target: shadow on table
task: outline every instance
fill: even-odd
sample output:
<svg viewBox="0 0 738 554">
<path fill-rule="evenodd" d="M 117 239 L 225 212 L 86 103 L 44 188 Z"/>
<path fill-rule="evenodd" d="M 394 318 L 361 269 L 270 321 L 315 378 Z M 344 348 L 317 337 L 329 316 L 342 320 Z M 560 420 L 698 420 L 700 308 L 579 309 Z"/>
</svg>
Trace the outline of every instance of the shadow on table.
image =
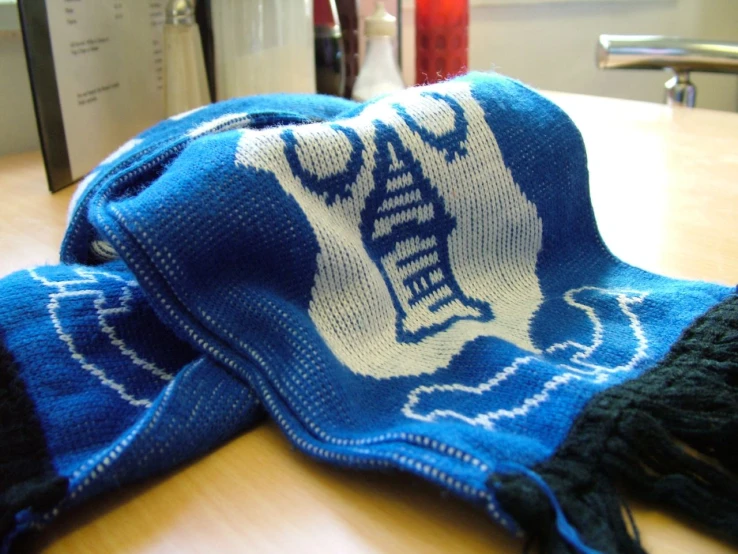
<svg viewBox="0 0 738 554">
<path fill-rule="evenodd" d="M 457 553 L 514 553 L 523 551 L 523 543 L 511 537 L 482 511 L 419 479 L 398 473 L 375 473 L 338 469 L 313 460 L 294 449 L 271 422 L 235 439 L 212 454 L 167 475 L 111 492 L 66 513 L 40 533 L 32 533 L 18 539 L 12 552 L 104 552 L 108 553 L 204 551 L 223 552 L 317 552 L 328 553 L 409 552 L 427 554 L 453 551 Z"/>
</svg>

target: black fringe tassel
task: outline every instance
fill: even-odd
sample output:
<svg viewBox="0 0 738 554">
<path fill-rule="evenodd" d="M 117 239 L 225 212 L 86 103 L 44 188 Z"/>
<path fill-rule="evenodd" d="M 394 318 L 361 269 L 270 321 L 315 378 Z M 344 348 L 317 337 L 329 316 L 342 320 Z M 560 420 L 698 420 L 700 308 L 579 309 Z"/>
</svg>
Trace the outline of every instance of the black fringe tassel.
<svg viewBox="0 0 738 554">
<path fill-rule="evenodd" d="M 553 457 L 532 469 L 552 491 L 566 518 L 587 547 L 606 553 L 644 554 L 628 509 L 624 509 L 616 486 L 624 485 L 634 497 L 660 503 L 679 511 L 722 538 L 738 544 L 738 297 L 733 296 L 706 313 L 687 329 L 662 362 L 641 377 L 603 392 L 590 402 L 575 423 L 568 437 Z M 580 551 L 558 531 L 555 512 L 541 487 L 527 474 L 492 475 L 489 481 L 502 507 L 522 526 L 542 554 L 567 554 Z"/>
<path fill-rule="evenodd" d="M 7 545 L 8 537 L 15 527 L 15 517 L 18 512 L 28 508 L 41 512 L 51 509 L 63 498 L 67 490 L 67 479 L 60 477 L 55 473 L 46 444 L 45 438 L 32 401 L 27 394 L 24 384 L 18 375 L 17 367 L 11 355 L 3 345 L 0 335 L 0 550 Z"/>
</svg>

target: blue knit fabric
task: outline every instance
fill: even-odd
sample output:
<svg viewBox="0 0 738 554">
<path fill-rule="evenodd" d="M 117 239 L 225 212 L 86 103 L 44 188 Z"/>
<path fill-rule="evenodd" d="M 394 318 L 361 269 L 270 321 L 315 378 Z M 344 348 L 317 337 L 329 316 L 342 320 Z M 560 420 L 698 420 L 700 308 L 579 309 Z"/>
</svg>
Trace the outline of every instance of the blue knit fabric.
<svg viewBox="0 0 738 554">
<path fill-rule="evenodd" d="M 27 528 L 41 526 L 63 510 L 103 491 L 162 472 L 206 452 L 251 425 L 261 413 L 252 389 L 172 334 L 157 318 L 130 271 L 120 262 L 116 261 L 94 267 L 78 265 L 43 266 L 17 272 L 0 280 L 0 342 L 10 352 L 22 383 L 35 407 L 55 472 L 67 481 L 66 492 L 46 514 L 28 508 L 17 513 L 12 531 L 1 539 L 3 552 L 16 534 Z"/>
<path fill-rule="evenodd" d="M 199 108 L 170 117 L 128 141 L 111 154 L 83 179 L 77 187 L 69 206 L 69 223 L 61 251 L 62 261 L 68 263 L 99 263 L 115 257 L 114 253 L 89 224 L 86 208 L 92 193 L 104 183 L 111 179 L 128 179 L 134 187 L 136 180 L 160 174 L 184 147 L 196 138 L 230 129 L 247 128 L 260 128 L 283 124 L 319 121 L 331 118 L 353 107 L 353 102 L 332 96 L 289 94 L 272 94 L 272 95 L 237 98 Z"/>
<path fill-rule="evenodd" d="M 259 420 L 264 413 L 251 387 L 180 339 L 157 319 L 135 278 L 108 243 L 91 225 L 86 212 L 94 192 L 112 182 L 125 182 L 136 188 L 139 179 L 161 174 L 190 141 L 229 129 L 270 127 L 283 124 L 322 121 L 355 106 L 353 102 L 334 97 L 280 94 L 231 100 L 171 117 L 132 139 L 107 158 L 78 185 L 69 207 L 69 222 L 60 257 L 68 264 L 22 271 L 0 280 L 0 345 L 9 352 L 23 388 L 34 405 L 55 472 L 63 479 L 63 496 L 53 499 L 53 508 L 45 510 L 30 506 L 14 514 L 12 528 L 1 541 L 3 553 L 17 534 L 29 528 L 39 528 L 66 509 L 105 490 L 160 473 L 208 451 Z M 4 495 L 18 497 L 0 484 L 0 514 L 16 511 L 4 503 Z M 0 448 L 10 449 L 2 434 Z"/>
<path fill-rule="evenodd" d="M 594 397 L 643 376 L 660 364 L 686 327 L 711 308 L 735 297 L 732 289 L 714 284 L 670 279 L 626 265 L 609 254 L 598 233 L 589 196 L 586 157 L 579 131 L 560 109 L 523 85 L 497 75 L 474 74 L 445 83 L 409 90 L 362 105 L 320 96 L 282 96 L 224 102 L 163 123 L 130 142 L 92 174 L 73 200 L 62 260 L 90 265 L 36 270 L 95 276 L 95 287 L 109 286 L 103 297 L 121 296 L 121 282 L 132 283 L 150 327 L 173 334 L 139 346 L 173 378 L 167 383 L 105 345 L 103 356 L 118 357 L 128 399 L 76 361 L 49 312 L 51 288 L 29 273 L 1 283 L 14 290 L 33 289 L 38 333 L 54 345 L 49 355 L 78 390 L 66 404 L 87 423 L 87 412 L 117 410 L 105 428 L 79 433 L 64 420 L 66 390 L 47 397 L 46 377 L 22 345 L 37 333 L 14 321 L 0 320 L 10 352 L 15 354 L 47 436 L 56 469 L 70 478 L 70 490 L 82 495 L 166 468 L 175 460 L 154 454 L 158 445 L 169 444 L 183 460 L 206 450 L 251 423 L 257 411 L 254 394 L 297 448 L 332 464 L 363 469 L 394 468 L 418 475 L 482 507 L 508 530 L 519 531 L 518 523 L 502 507 L 489 475 L 525 476 L 551 505 L 556 531 L 569 549 L 594 552 L 567 518 L 573 511 L 559 505 L 563 495 L 537 468 L 555 457 Z M 84 314 L 70 312 L 69 326 L 96 340 L 83 327 L 96 321 L 88 305 Z M 21 526 L 40 519 L 37 511 L 16 517 Z M 117 471 L 104 469 L 119 447 Z M 100 279 L 92 265 L 119 278 Z M 11 314 L 19 299 L 5 301 Z M 128 329 L 137 342 L 141 327 Z M 206 408 L 191 412 L 200 399 Z"/>
<path fill-rule="evenodd" d="M 498 467 L 531 467 L 553 455 L 587 402 L 599 392 L 642 374 L 660 360 L 691 321 L 734 292 L 723 286 L 669 279 L 626 265 L 610 255 L 598 234 L 589 198 L 585 152 L 577 128 L 554 104 L 518 83 L 498 76 L 473 75 L 454 81 L 387 97 L 345 113 L 328 123 L 228 131 L 191 141 L 163 173 L 131 183 L 113 178 L 98 190 L 90 204 L 91 221 L 138 277 L 166 323 L 253 387 L 269 412 L 293 442 L 307 453 L 338 465 L 367 468 L 392 467 L 415 473 L 485 507 L 502 525 L 514 530 L 516 524 L 501 510 L 485 481 Z"/>
</svg>

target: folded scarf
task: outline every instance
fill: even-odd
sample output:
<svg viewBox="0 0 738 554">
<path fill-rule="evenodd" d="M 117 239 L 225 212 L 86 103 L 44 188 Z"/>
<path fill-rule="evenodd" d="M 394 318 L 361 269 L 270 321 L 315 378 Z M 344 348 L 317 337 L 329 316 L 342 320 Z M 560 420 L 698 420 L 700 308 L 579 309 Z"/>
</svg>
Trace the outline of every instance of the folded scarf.
<svg viewBox="0 0 738 554">
<path fill-rule="evenodd" d="M 220 104 L 197 112 L 207 132 L 168 135 L 160 126 L 82 188 L 63 249 L 65 261 L 93 263 L 119 257 L 134 276 L 161 321 L 243 391 L 246 383 L 292 442 L 304 452 L 335 465 L 365 469 L 394 468 L 418 475 L 485 509 L 493 519 L 513 532 L 526 531 L 547 552 L 643 552 L 622 513 L 617 484 L 633 485 L 637 494 L 677 507 L 716 532 L 738 541 L 738 483 L 736 479 L 738 307 L 734 289 L 707 283 L 669 279 L 623 264 L 609 253 L 598 234 L 589 197 L 585 152 L 578 130 L 557 107 L 519 83 L 497 76 L 477 74 L 430 87 L 413 89 L 344 111 L 318 96 L 284 115 L 279 108 L 234 129 Z M 54 401 L 35 395 L 32 380 L 19 366 L 33 412 L 54 411 Z"/>
<path fill-rule="evenodd" d="M 250 426 L 261 416 L 261 409 L 251 388 L 177 337 L 158 320 L 130 272 L 120 261 L 113 261 L 99 266 L 65 265 L 39 267 L 15 273 L 0 280 L 0 536 L 4 552 L 18 533 L 30 528 L 40 528 L 61 512 L 103 491 L 162 472 L 206 452 Z"/>
<path fill-rule="evenodd" d="M 41 528 L 60 513 L 101 492 L 160 473 L 209 451 L 262 418 L 263 412 L 252 387 L 179 338 L 156 317 L 132 273 L 94 229 L 85 215 L 90 197 L 110 179 L 127 178 L 133 165 L 163 172 L 173 153 L 181 150 L 188 141 L 227 129 L 323 120 L 354 106 L 352 102 L 326 96 L 316 103 L 311 96 L 274 95 L 233 100 L 170 118 L 126 143 L 97 167 L 76 189 L 69 208 L 70 221 L 62 251 L 63 265 L 34 268 L 0 279 L 0 552 L 6 552 L 14 537 L 25 530 Z"/>
</svg>

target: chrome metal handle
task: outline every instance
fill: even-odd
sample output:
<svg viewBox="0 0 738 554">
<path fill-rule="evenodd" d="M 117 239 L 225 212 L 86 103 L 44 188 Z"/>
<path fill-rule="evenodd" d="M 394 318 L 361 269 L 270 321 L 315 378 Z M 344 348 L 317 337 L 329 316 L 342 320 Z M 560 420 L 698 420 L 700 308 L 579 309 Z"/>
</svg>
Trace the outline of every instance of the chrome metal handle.
<svg viewBox="0 0 738 554">
<path fill-rule="evenodd" d="M 670 69 L 676 75 L 666 83 L 667 103 L 694 106 L 696 90 L 689 77 L 691 71 L 726 73 L 738 73 L 738 43 L 707 41 L 652 35 L 600 35 L 597 51 L 597 64 L 600 69 Z"/>
<path fill-rule="evenodd" d="M 659 36 L 617 35 L 600 35 L 597 56 L 598 67 L 602 69 L 618 68 L 643 69 L 671 69 L 675 71 L 698 71 L 728 73 L 738 73 L 738 43 L 706 41 Z"/>
</svg>

